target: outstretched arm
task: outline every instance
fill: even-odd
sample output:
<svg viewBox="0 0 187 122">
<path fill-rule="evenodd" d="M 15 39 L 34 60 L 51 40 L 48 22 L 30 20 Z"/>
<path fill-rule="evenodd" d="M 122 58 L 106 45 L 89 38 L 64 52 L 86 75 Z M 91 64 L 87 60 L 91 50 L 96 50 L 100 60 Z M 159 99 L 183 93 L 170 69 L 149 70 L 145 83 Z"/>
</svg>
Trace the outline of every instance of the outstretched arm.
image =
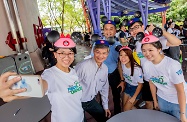
<svg viewBox="0 0 187 122">
<path fill-rule="evenodd" d="M 48 88 L 48 85 L 46 81 L 42 79 L 43 87 L 44 92 L 45 94 Z"/>
</svg>

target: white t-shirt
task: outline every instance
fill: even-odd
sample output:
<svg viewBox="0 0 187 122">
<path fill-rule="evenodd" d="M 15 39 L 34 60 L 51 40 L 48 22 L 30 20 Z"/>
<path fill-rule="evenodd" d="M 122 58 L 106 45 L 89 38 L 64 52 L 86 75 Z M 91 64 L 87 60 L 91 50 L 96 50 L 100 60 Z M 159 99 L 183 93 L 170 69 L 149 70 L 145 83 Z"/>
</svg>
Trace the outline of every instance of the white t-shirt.
<svg viewBox="0 0 187 122">
<path fill-rule="evenodd" d="M 149 35 L 149 32 L 146 30 L 143 32 Z"/>
<path fill-rule="evenodd" d="M 48 88 L 47 93 L 51 106 L 51 109 L 52 113 L 51 118 L 52 122 L 82 122 L 84 117 L 84 115 L 81 103 L 82 92 L 82 88 L 79 83 L 77 74 L 76 73 L 74 69 L 70 68 L 70 72 L 68 73 L 66 73 L 62 71 L 55 66 L 45 70 L 42 74 L 42 79 L 46 80 L 48 84 Z"/>
<path fill-rule="evenodd" d="M 115 38 L 116 36 L 118 39 L 120 32 L 121 34 L 121 30 L 115 34 Z"/>
<path fill-rule="evenodd" d="M 142 43 L 139 41 L 138 41 L 134 44 L 136 45 L 136 49 L 137 55 L 140 60 L 141 64 L 142 67 L 145 61 L 146 62 L 147 59 L 145 58 L 143 54 L 141 49 Z"/>
<path fill-rule="evenodd" d="M 180 34 L 180 30 L 176 29 L 174 31 L 175 36 L 178 37 Z"/>
<path fill-rule="evenodd" d="M 156 65 L 149 61 L 146 61 L 145 64 L 146 66 L 143 67 L 143 70 L 146 75 L 147 80 L 151 81 L 157 88 L 157 95 L 163 99 L 172 103 L 178 104 L 177 90 L 176 89 L 174 85 L 174 84 L 178 84 L 183 82 L 185 91 L 186 94 L 187 92 L 187 85 L 184 79 L 183 73 L 181 68 L 181 64 L 178 62 L 166 56 L 165 56 L 162 61 L 158 64 L 156 64 Z"/>
<path fill-rule="evenodd" d="M 126 36 L 126 38 L 130 37 L 130 34 L 128 32 L 124 32 Z"/>
<path fill-rule="evenodd" d="M 129 84 L 134 86 L 138 86 L 138 83 L 143 83 L 143 76 L 142 69 L 138 67 L 134 67 L 134 73 L 132 77 L 131 74 L 131 68 L 127 68 L 124 64 L 122 64 L 123 76 L 125 78 L 125 82 L 129 83 Z"/>
<path fill-rule="evenodd" d="M 175 33 L 174 32 L 172 28 L 168 28 L 167 32 L 171 34 Z"/>
<path fill-rule="evenodd" d="M 139 57 L 141 64 L 142 67 L 147 60 L 144 56 L 141 49 L 142 43 L 138 41 L 137 41 L 135 45 L 136 47 L 137 56 Z M 170 47 L 166 45 L 167 43 L 167 39 L 166 38 L 162 36 L 162 37 L 159 38 L 160 41 L 162 45 L 162 50 L 167 49 Z"/>
</svg>

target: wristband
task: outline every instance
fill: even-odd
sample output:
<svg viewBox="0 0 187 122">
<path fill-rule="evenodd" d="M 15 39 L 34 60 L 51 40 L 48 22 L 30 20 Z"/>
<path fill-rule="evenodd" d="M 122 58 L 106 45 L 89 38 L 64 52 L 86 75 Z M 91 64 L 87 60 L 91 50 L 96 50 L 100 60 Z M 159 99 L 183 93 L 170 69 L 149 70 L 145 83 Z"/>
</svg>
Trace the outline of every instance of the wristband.
<svg viewBox="0 0 187 122">
<path fill-rule="evenodd" d="M 180 112 L 180 114 L 186 114 L 184 112 Z"/>
<path fill-rule="evenodd" d="M 125 80 L 120 80 L 121 82 L 125 82 Z"/>
</svg>

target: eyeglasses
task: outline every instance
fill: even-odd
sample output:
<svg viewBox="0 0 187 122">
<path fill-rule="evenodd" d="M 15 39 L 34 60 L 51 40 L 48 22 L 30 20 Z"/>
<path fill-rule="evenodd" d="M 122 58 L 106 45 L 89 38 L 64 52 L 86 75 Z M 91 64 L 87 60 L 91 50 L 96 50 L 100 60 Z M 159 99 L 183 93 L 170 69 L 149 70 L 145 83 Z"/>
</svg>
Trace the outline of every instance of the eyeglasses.
<svg viewBox="0 0 187 122">
<path fill-rule="evenodd" d="M 132 32 L 134 30 L 140 29 L 138 28 L 142 25 L 137 25 L 132 28 L 129 28 L 129 32 Z"/>
<path fill-rule="evenodd" d="M 62 53 L 55 52 L 60 55 L 58 56 L 61 58 L 65 58 L 67 56 L 71 58 L 74 57 L 74 53 L 72 52 L 71 52 L 67 54 L 62 52 Z"/>
</svg>

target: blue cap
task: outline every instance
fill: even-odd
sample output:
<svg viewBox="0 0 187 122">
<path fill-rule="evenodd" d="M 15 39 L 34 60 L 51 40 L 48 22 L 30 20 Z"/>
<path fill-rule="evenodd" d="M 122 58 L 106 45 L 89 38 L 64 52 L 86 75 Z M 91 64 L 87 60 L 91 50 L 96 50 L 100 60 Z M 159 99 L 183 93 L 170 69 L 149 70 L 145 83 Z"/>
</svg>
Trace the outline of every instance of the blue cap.
<svg viewBox="0 0 187 122">
<path fill-rule="evenodd" d="M 108 47 L 109 47 L 109 45 L 108 41 L 104 40 L 97 40 L 96 42 L 95 40 L 95 45 L 104 45 Z"/>
<path fill-rule="evenodd" d="M 135 22 L 140 22 L 142 21 L 138 18 L 134 18 L 130 20 L 129 19 L 128 26 L 128 27 L 132 26 Z"/>
<path fill-rule="evenodd" d="M 104 24 L 104 25 L 107 24 L 111 24 L 115 26 L 116 28 L 116 23 L 115 22 L 111 20 L 107 20 Z"/>
</svg>

